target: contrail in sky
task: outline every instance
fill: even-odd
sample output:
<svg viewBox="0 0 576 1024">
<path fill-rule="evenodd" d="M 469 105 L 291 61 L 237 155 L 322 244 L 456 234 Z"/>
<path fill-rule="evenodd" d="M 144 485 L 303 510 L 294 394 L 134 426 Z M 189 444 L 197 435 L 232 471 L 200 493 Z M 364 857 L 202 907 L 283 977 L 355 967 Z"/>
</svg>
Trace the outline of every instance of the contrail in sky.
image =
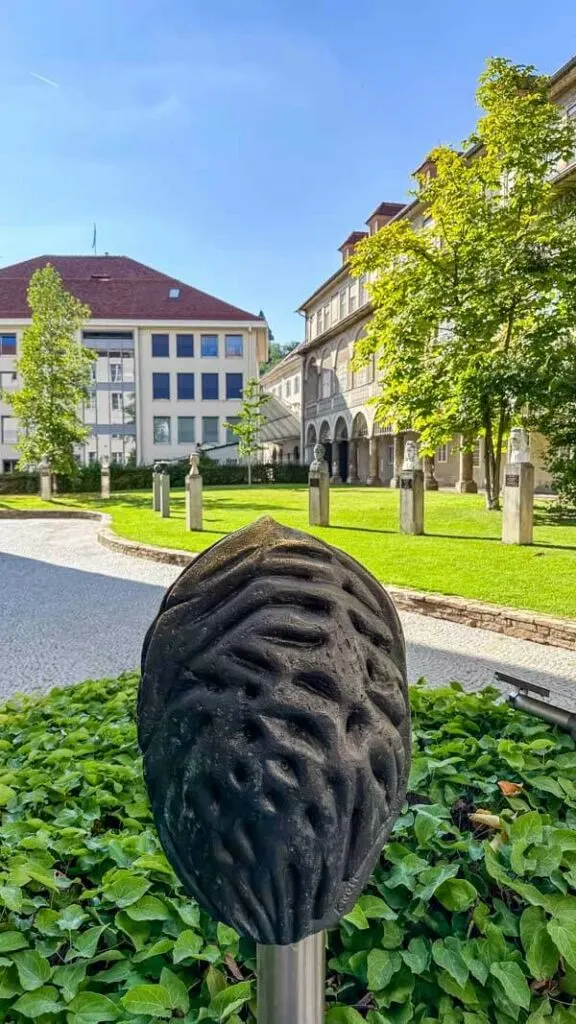
<svg viewBox="0 0 576 1024">
<path fill-rule="evenodd" d="M 30 71 L 29 74 L 42 82 L 55 88 L 60 88 L 59 84 L 52 80 L 40 74 Z"/>
</svg>

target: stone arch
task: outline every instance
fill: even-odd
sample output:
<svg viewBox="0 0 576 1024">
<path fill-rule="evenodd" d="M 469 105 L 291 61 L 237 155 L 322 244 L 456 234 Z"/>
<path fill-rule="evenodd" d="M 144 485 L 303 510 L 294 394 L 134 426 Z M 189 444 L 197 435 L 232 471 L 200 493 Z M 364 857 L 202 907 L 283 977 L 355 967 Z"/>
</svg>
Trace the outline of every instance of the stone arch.
<svg viewBox="0 0 576 1024">
<path fill-rule="evenodd" d="M 347 422 L 343 416 L 339 416 L 335 423 L 333 435 L 335 441 L 347 441 L 349 437 L 349 431 Z"/>
<path fill-rule="evenodd" d="M 319 437 L 319 442 L 324 444 L 331 441 L 332 437 L 330 426 L 329 422 L 325 419 L 320 426 Z"/>
<path fill-rule="evenodd" d="M 354 418 L 352 429 L 352 438 L 368 438 L 369 434 L 369 429 L 366 417 L 362 411 L 359 411 Z"/>
</svg>

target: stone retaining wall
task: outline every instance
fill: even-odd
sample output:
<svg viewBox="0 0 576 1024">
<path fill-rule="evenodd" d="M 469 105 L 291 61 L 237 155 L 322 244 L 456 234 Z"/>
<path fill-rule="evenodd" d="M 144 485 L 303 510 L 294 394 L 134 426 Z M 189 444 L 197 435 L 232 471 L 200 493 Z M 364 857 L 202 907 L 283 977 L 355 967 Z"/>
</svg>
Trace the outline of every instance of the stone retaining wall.
<svg viewBox="0 0 576 1024">
<path fill-rule="evenodd" d="M 405 589 L 383 583 L 398 609 L 492 631 L 521 639 L 576 651 L 576 620 L 558 618 L 534 612 L 518 610 L 464 598 Z M 0 519 L 15 518 L 89 519 L 101 522 L 96 537 L 102 545 L 117 552 L 151 560 L 184 567 L 195 557 L 196 553 L 175 549 L 167 549 L 121 538 L 110 529 L 111 517 L 104 513 L 79 510 L 32 510 L 0 509 Z"/>
</svg>

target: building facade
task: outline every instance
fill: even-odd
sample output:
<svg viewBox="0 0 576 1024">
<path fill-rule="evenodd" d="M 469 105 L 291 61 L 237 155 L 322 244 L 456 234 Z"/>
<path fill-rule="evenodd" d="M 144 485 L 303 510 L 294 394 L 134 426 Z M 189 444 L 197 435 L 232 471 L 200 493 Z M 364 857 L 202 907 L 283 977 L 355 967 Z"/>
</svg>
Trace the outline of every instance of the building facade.
<svg viewBox="0 0 576 1024">
<path fill-rule="evenodd" d="M 271 396 L 265 408 L 267 421 L 261 436 L 263 461 L 295 462 L 299 463 L 302 458 L 301 431 L 302 403 L 302 375 L 303 365 L 299 345 L 275 366 L 261 377 L 261 388 Z"/>
<path fill-rule="evenodd" d="M 306 317 L 306 337 L 298 352 L 302 361 L 302 443 L 305 460 L 310 463 L 315 443 L 324 443 L 334 482 L 363 483 L 374 486 L 395 486 L 398 482 L 406 439 L 417 436 L 409 431 L 394 435 L 390 426 L 375 422 L 375 406 L 370 402 L 379 392 L 379 372 L 375 360 L 355 371 L 351 366 L 356 346 L 373 314 L 367 292 L 367 278 L 357 279 L 350 275 L 349 258 L 360 240 L 386 227 L 393 220 L 408 217 L 416 229 L 428 223 L 426 209 L 416 201 L 406 205 L 388 202 L 380 204 L 366 222 L 366 230 L 352 232 L 340 248 L 342 265 L 303 302 L 299 311 Z M 473 452 L 461 452 L 461 438 L 455 437 L 451 443 L 441 446 L 433 459 L 425 459 L 427 486 L 453 486 L 462 491 L 474 491 L 483 482 L 482 459 L 482 440 L 478 439 Z M 550 83 L 551 96 L 565 111 L 566 117 L 576 118 L 576 56 L 553 76 Z M 535 467 L 535 488 L 542 493 L 551 490 L 551 479 L 544 465 L 546 445 L 542 437 L 535 435 L 531 438 L 531 452 Z M 557 168 L 555 179 L 559 185 L 576 171 L 576 154 Z M 282 389 L 283 381 L 275 380 L 275 387 Z"/>
<path fill-rule="evenodd" d="M 0 269 L 0 472 L 13 470 L 18 458 L 17 444 L 19 427 L 5 401 L 5 392 L 18 387 L 16 362 L 23 331 L 31 321 L 26 296 L 30 275 L 49 262 L 62 276 L 64 287 L 91 308 L 91 317 L 79 339 L 97 354 L 92 367 L 92 384 L 82 414 L 91 432 L 77 454 L 82 465 L 99 460 L 104 454 L 113 461 L 149 464 L 156 460 L 183 458 L 199 442 L 219 461 L 234 461 L 231 431 L 226 427 L 239 413 L 244 382 L 258 375 L 258 363 L 267 359 L 268 327 L 263 317 L 251 314 L 124 256 L 45 256 Z"/>
</svg>

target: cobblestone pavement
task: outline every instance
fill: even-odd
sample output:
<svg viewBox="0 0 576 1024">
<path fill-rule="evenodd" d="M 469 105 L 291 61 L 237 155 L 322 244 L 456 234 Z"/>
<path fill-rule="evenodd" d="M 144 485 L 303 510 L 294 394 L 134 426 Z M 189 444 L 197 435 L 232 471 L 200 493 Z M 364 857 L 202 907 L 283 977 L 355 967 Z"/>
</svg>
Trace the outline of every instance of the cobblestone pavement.
<svg viewBox="0 0 576 1024">
<path fill-rule="evenodd" d="M 164 590 L 182 570 L 175 567 L 114 553 L 100 546 L 95 539 L 96 524 L 88 521 L 2 520 L 0 530 L 0 699 L 16 692 L 31 692 L 85 679 L 110 676 L 137 665 L 144 634 L 159 605 Z M 409 676 L 411 682 L 424 675 L 435 685 L 457 679 L 468 689 L 477 689 L 492 682 L 496 668 L 550 687 L 555 701 L 576 711 L 576 652 L 545 646 L 411 613 L 401 614 L 407 640 Z"/>
</svg>

